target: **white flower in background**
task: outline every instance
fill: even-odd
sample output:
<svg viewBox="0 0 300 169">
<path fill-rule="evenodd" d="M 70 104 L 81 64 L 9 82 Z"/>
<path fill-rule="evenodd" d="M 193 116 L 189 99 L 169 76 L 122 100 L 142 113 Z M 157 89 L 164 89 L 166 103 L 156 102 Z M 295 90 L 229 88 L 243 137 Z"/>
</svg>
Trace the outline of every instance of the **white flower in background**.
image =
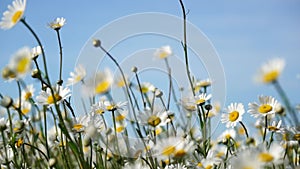
<svg viewBox="0 0 300 169">
<path fill-rule="evenodd" d="M 211 79 L 207 78 L 207 79 L 200 80 L 195 82 L 194 85 L 194 90 L 195 92 L 199 92 L 201 88 L 205 88 L 211 86 L 212 82 Z"/>
<path fill-rule="evenodd" d="M 61 86 L 57 85 L 55 89 L 53 87 L 54 94 L 54 98 L 49 87 L 48 89 L 47 87 L 46 91 L 41 91 L 38 97 L 36 98 L 38 103 L 44 105 L 50 105 L 54 104 L 54 102 L 58 103 L 71 96 L 69 88 L 64 88 Z"/>
<path fill-rule="evenodd" d="M 15 0 L 12 2 L 12 6 L 10 5 L 8 5 L 8 10 L 3 13 L 3 16 L 0 23 L 0 28 L 5 30 L 10 29 L 17 24 L 22 17 L 24 13 L 26 6 L 26 0 Z"/>
<path fill-rule="evenodd" d="M 257 73 L 256 79 L 258 82 L 265 83 L 271 83 L 277 80 L 278 78 L 281 74 L 285 66 L 285 60 L 281 58 L 274 58 L 263 64 L 260 69 L 258 75 Z"/>
<path fill-rule="evenodd" d="M 196 96 L 195 96 L 194 100 L 195 98 L 195 104 L 198 105 L 202 105 L 206 103 L 204 102 L 206 102 L 213 96 L 210 94 L 207 95 L 206 93 L 201 93 L 200 95 Z"/>
<path fill-rule="evenodd" d="M 32 83 L 31 85 L 27 85 L 25 89 L 23 91 L 22 89 L 21 96 L 22 100 L 26 100 L 27 101 L 31 98 L 33 98 L 35 89 Z"/>
<path fill-rule="evenodd" d="M 168 165 L 163 169 L 187 169 L 187 167 L 183 164 L 179 163 L 177 164 L 172 164 Z"/>
<path fill-rule="evenodd" d="M 88 79 L 83 87 L 83 94 L 90 96 L 94 96 L 98 94 L 105 94 L 110 91 L 111 87 L 113 83 L 113 75 L 109 69 L 106 69 L 102 72 L 98 72 L 92 77 Z"/>
<path fill-rule="evenodd" d="M 219 136 L 218 140 L 221 141 L 225 141 L 231 139 L 235 139 L 236 137 L 236 130 L 235 130 L 232 128 L 228 129 L 227 129 Z"/>
<path fill-rule="evenodd" d="M 110 111 L 114 111 L 118 109 L 121 110 L 125 110 L 125 106 L 127 105 L 127 102 L 121 102 L 115 103 L 108 101 L 104 101 L 104 105 L 106 109 L 106 110 Z"/>
<path fill-rule="evenodd" d="M 145 82 L 141 84 L 141 89 L 142 93 L 153 92 L 155 92 L 155 86 L 152 84 L 148 82 Z M 140 91 L 140 89 L 138 86 L 137 90 Z"/>
<path fill-rule="evenodd" d="M 149 165 L 145 164 L 143 160 L 139 159 L 135 160 L 135 161 L 131 163 L 129 162 L 125 163 L 124 167 L 121 169 L 150 169 Z"/>
<path fill-rule="evenodd" d="M 27 73 L 31 71 L 32 64 L 31 59 L 31 51 L 28 47 L 24 47 L 20 49 L 14 54 L 14 55 L 10 61 L 8 65 L 8 67 L 12 72 L 12 76 L 9 78 L 23 78 Z"/>
<path fill-rule="evenodd" d="M 231 127 L 235 127 L 238 122 L 242 121 L 242 116 L 245 112 L 244 107 L 242 103 L 231 103 L 228 107 L 226 111 L 227 113 L 222 114 L 222 118 L 221 119 L 222 123 L 226 123 L 226 127 L 228 128 Z"/>
<path fill-rule="evenodd" d="M 285 149 L 282 146 L 275 142 L 273 142 L 270 147 L 271 148 L 267 149 L 265 148 L 267 147 L 263 146 L 257 155 L 258 161 L 259 161 L 267 165 L 273 166 L 271 165 L 275 164 L 279 164 L 283 163 L 283 158 L 285 153 Z"/>
<path fill-rule="evenodd" d="M 276 132 L 280 132 L 281 128 L 282 119 L 281 121 L 280 119 L 277 123 L 277 121 L 273 121 L 271 124 L 271 125 L 268 126 L 268 130 L 271 131 Z"/>
<path fill-rule="evenodd" d="M 139 113 L 139 120 L 142 125 L 148 125 L 152 127 L 158 127 L 164 125 L 170 121 L 168 117 L 168 113 L 166 111 L 154 109 L 153 112 L 150 108 L 146 108 L 144 112 Z"/>
<path fill-rule="evenodd" d="M 232 169 L 259 169 L 262 167 L 262 163 L 257 159 L 258 152 L 257 149 L 253 148 L 249 148 L 242 151 L 236 152 L 238 153 L 234 156 L 230 156 L 232 157 L 229 159 L 229 164 L 230 164 Z"/>
<path fill-rule="evenodd" d="M 172 50 L 170 46 L 161 46 L 163 47 L 159 48 L 155 51 L 154 56 L 160 59 L 164 59 L 172 55 Z"/>
<path fill-rule="evenodd" d="M 106 110 L 106 106 L 104 104 L 105 100 L 100 100 L 100 101 L 96 103 L 91 106 L 91 111 L 93 114 L 97 114 L 102 115 Z"/>
<path fill-rule="evenodd" d="M 278 103 L 276 99 L 270 96 L 259 96 L 259 104 L 255 102 L 254 103 L 250 103 L 248 104 L 249 108 L 248 113 L 249 113 L 256 118 L 273 114 L 276 112 L 276 108 Z"/>
<path fill-rule="evenodd" d="M 8 125 L 6 120 L 3 116 L 0 120 L 0 131 L 5 131 L 3 130 L 7 129 Z"/>
<path fill-rule="evenodd" d="M 86 71 L 84 67 L 81 65 L 77 65 L 79 66 L 75 67 L 74 72 L 71 72 L 70 75 L 72 77 L 68 78 L 67 85 L 68 86 L 73 85 L 83 80 L 86 75 Z"/>
<path fill-rule="evenodd" d="M 66 19 L 62 17 L 60 18 L 56 18 L 53 22 L 49 23 L 49 27 L 55 30 L 58 30 L 63 27 L 66 23 Z"/>
<path fill-rule="evenodd" d="M 41 46 L 37 46 L 31 49 L 32 56 L 32 59 L 36 59 L 38 56 L 42 54 L 42 50 Z"/>
</svg>

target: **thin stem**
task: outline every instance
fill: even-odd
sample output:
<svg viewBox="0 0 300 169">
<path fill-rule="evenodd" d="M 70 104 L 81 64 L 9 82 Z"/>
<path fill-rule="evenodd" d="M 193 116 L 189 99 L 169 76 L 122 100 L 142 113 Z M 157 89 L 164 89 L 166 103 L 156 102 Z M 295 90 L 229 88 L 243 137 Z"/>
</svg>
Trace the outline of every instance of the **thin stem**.
<svg viewBox="0 0 300 169">
<path fill-rule="evenodd" d="M 36 150 L 44 156 L 47 161 L 49 160 L 46 154 L 38 148 L 32 145 L 27 143 L 23 143 L 23 144 L 28 146 Z"/>
<path fill-rule="evenodd" d="M 249 138 L 249 136 L 246 128 L 244 124 L 242 123 L 244 122 L 239 121 L 241 122 L 239 122 L 245 131 L 246 137 Z"/>
<path fill-rule="evenodd" d="M 181 6 L 183 18 L 183 38 L 182 47 L 183 45 L 185 59 L 186 71 L 190 85 L 193 95 L 194 97 L 195 95 L 195 93 L 191 77 L 189 67 L 188 53 L 187 44 L 187 38 L 186 21 L 186 16 L 187 14 L 185 10 L 185 7 L 182 0 L 179 0 Z"/>
<path fill-rule="evenodd" d="M 63 57 L 62 46 L 60 35 L 59 29 L 56 29 L 57 37 L 59 45 L 59 49 L 60 61 L 59 73 L 59 77 L 58 84 L 61 85 L 62 85 L 63 81 L 62 80 L 62 61 Z"/>
<path fill-rule="evenodd" d="M 146 101 L 145 101 L 142 89 L 140 81 L 138 76 L 136 72 L 135 71 L 135 75 L 138 83 L 139 88 L 143 103 L 144 108 L 146 108 Z"/>
<path fill-rule="evenodd" d="M 9 169 L 10 169 L 10 167 L 8 159 L 7 147 L 6 140 L 3 130 L 1 130 L 2 140 L 4 144 L 5 157 L 5 161 Z"/>
<path fill-rule="evenodd" d="M 265 142 L 266 135 L 267 129 L 267 125 L 268 127 L 267 122 L 267 114 L 265 117 L 265 126 L 263 138 L 263 142 Z"/>
<path fill-rule="evenodd" d="M 50 81 L 47 68 L 46 58 L 44 50 L 41 42 L 39 38 L 32 28 L 29 25 L 25 20 L 23 17 L 20 21 L 24 24 L 26 28 L 30 31 L 36 40 L 38 44 L 41 48 L 42 55 L 43 59 L 44 67 L 46 77 L 45 77 L 49 86 L 51 84 Z"/>
<path fill-rule="evenodd" d="M 169 84 L 168 97 L 167 106 L 167 110 L 169 110 L 170 104 L 171 94 L 172 88 L 173 90 L 172 78 L 171 73 L 171 69 L 168 62 L 167 58 L 164 59 L 167 67 L 169 80 Z"/>
</svg>

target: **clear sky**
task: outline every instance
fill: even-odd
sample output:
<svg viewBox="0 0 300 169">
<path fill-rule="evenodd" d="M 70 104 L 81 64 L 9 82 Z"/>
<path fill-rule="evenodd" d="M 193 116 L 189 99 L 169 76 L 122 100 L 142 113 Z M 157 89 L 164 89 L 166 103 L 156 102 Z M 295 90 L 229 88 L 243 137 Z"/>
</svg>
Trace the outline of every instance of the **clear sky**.
<svg viewBox="0 0 300 169">
<path fill-rule="evenodd" d="M 300 48 L 300 1 L 296 0 L 267 0 L 263 1 L 259 0 L 249 0 L 245 1 L 233 0 L 219 1 L 185 0 L 185 6 L 189 10 L 188 19 L 191 23 L 198 27 L 209 39 L 216 49 L 223 65 L 226 77 L 226 103 L 228 104 L 233 101 L 243 102 L 246 105 L 250 102 L 257 100 L 257 96 L 261 94 L 277 96 L 274 90 L 271 86 L 258 85 L 253 82 L 253 77 L 262 63 L 267 60 L 274 57 L 281 57 L 285 58 L 287 64 L 280 81 L 286 90 L 294 105 L 300 102 L 299 94 L 300 80 L 297 76 L 300 72 L 299 66 Z M 45 1 L 36 1 L 28 0 L 25 14 L 26 20 L 36 31 L 41 38 L 46 50 L 47 60 L 53 69 L 57 68 L 58 54 L 56 35 L 54 31 L 47 27 L 47 24 L 57 17 L 66 17 L 67 23 L 61 32 L 64 50 L 64 78 L 66 79 L 72 70 L 81 49 L 89 38 L 100 28 L 114 20 L 124 16 L 136 13 L 151 12 L 159 12 L 166 13 L 177 16 L 181 16 L 180 6 L 177 0 L 120 0 L 102 1 L 98 0 L 80 1 L 53 0 Z M 8 62 L 10 57 L 15 51 L 24 46 L 34 47 L 36 44 L 34 40 L 22 24 L 18 24 L 13 29 L 5 31 L 0 29 L 0 67 L 2 68 Z M 7 83 L 0 79 L 0 89 L 1 93 L 11 95 L 16 95 L 16 85 L 12 83 Z M 0 12 L 3 13 L 11 2 L 10 0 L 0 0 Z M 158 42 L 157 47 L 166 43 Z M 150 47 L 156 47 L 151 44 Z"/>
</svg>

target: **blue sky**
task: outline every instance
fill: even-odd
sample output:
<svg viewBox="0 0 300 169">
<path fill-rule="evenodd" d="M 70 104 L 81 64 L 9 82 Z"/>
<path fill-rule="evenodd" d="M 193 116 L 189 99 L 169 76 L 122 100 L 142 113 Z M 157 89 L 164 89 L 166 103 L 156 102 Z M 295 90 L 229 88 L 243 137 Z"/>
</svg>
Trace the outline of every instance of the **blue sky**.
<svg viewBox="0 0 300 169">
<path fill-rule="evenodd" d="M 226 77 L 226 103 L 235 102 L 241 102 L 246 105 L 249 102 L 257 100 L 257 96 L 261 94 L 277 96 L 272 86 L 264 85 L 258 85 L 253 82 L 253 77 L 262 63 L 271 58 L 276 57 L 281 57 L 285 58 L 287 64 L 280 81 L 286 90 L 288 95 L 291 99 L 293 104 L 300 103 L 299 94 L 300 79 L 295 78 L 300 72 L 299 68 L 300 44 L 300 1 L 294 0 L 282 1 L 284 0 L 268 0 L 264 1 L 256 0 L 239 1 L 237 0 L 221 1 L 185 0 L 186 9 L 189 9 L 188 20 L 202 31 L 210 40 L 216 49 L 223 65 Z M 151 12 L 157 12 L 166 13 L 180 17 L 181 13 L 179 3 L 175 0 L 152 0 L 104 1 L 95 0 L 85 1 L 63 1 L 59 0 L 43 1 L 34 1 L 28 0 L 25 15 L 28 22 L 36 31 L 41 38 L 46 49 L 47 59 L 48 63 L 54 68 L 57 66 L 58 56 L 58 50 L 55 32 L 47 27 L 47 23 L 53 20 L 57 17 L 66 17 L 67 23 L 61 32 L 64 50 L 64 78 L 66 79 L 72 70 L 81 49 L 89 38 L 100 28 L 114 20 L 124 16 L 136 13 Z M 0 65 L 1 69 L 8 62 L 10 57 L 15 51 L 24 46 L 34 47 L 36 44 L 34 40 L 22 24 L 18 24 L 13 29 L 5 31 L 0 29 L 0 56 L 1 60 Z M 1 93 L 11 95 L 16 95 L 15 84 L 7 83 L 0 79 L 0 89 Z M 7 6 L 12 1 L 6 0 L 0 0 L 0 13 L 4 12 Z M 164 44 L 164 42 L 158 42 L 157 47 Z M 149 47 L 154 47 L 152 43 Z M 51 74 L 57 74 L 55 71 Z"/>
</svg>

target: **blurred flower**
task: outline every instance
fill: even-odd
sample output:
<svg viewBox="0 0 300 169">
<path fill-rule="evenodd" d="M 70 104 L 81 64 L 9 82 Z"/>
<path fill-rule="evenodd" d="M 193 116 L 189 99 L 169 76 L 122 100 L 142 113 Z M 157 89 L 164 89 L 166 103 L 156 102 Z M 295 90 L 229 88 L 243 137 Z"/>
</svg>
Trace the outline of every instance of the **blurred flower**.
<svg viewBox="0 0 300 169">
<path fill-rule="evenodd" d="M 129 85 L 129 81 L 127 76 L 125 74 L 125 80 L 124 82 L 124 80 L 122 76 L 117 77 L 115 80 L 115 85 L 120 88 L 125 86 L 125 82 L 126 80 L 127 85 L 128 83 Z"/>
<path fill-rule="evenodd" d="M 10 62 L 7 67 L 2 72 L 3 79 L 10 80 L 17 78 L 17 79 L 20 78 L 24 77 L 27 73 L 31 71 L 32 64 L 31 61 L 31 50 L 27 47 L 23 47 L 16 52 L 10 61 Z"/>
<path fill-rule="evenodd" d="M 96 94 L 106 94 L 110 89 L 113 82 L 113 76 L 110 70 L 108 69 L 106 69 L 102 72 L 97 72 L 93 78 L 88 79 L 83 87 L 84 87 L 83 90 L 84 94 L 86 94 L 90 96 L 94 96 Z"/>
<path fill-rule="evenodd" d="M 148 82 L 145 82 L 141 84 L 141 89 L 142 93 L 146 93 L 150 91 L 153 92 L 155 92 L 155 86 L 152 84 Z M 141 90 L 139 88 L 136 90 Z"/>
<path fill-rule="evenodd" d="M 17 24 L 22 17 L 24 13 L 26 5 L 26 0 L 15 0 L 12 2 L 12 6 L 10 5 L 8 5 L 8 10 L 3 13 L 3 16 L 0 23 L 0 28 L 3 29 L 10 29 Z"/>
<path fill-rule="evenodd" d="M 84 67 L 81 65 L 77 65 L 79 66 L 75 67 L 74 72 L 70 72 L 70 76 L 72 77 L 68 78 L 67 85 L 68 86 L 73 85 L 83 80 L 83 79 L 86 75 L 86 71 Z"/>
<path fill-rule="evenodd" d="M 230 139 L 235 139 L 236 135 L 236 130 L 235 130 L 231 128 L 230 129 L 226 129 L 219 137 L 218 140 L 221 141 L 225 142 Z"/>
<path fill-rule="evenodd" d="M 256 102 L 248 104 L 249 108 L 248 113 L 249 113 L 256 118 L 269 115 L 272 114 L 274 114 L 276 110 L 274 109 L 276 108 L 278 103 L 276 99 L 270 96 L 259 96 L 259 104 L 256 103 Z"/>
<path fill-rule="evenodd" d="M 230 157 L 229 164 L 230 164 L 232 169 L 258 169 L 262 167 L 262 163 L 258 160 L 257 159 L 258 151 L 254 148 L 249 148 L 242 151 L 237 152 L 237 154 L 231 158 Z"/>
<path fill-rule="evenodd" d="M 195 82 L 194 87 L 195 92 L 199 92 L 201 88 L 207 87 L 211 86 L 212 82 L 211 79 L 207 78 L 207 79 L 200 80 Z"/>
<path fill-rule="evenodd" d="M 35 90 L 33 84 L 29 85 L 28 84 L 24 90 L 22 90 L 21 95 L 22 100 L 26 100 L 26 101 L 33 97 L 34 96 L 34 92 Z"/>
<path fill-rule="evenodd" d="M 171 55 L 172 55 L 172 50 L 170 46 L 162 46 L 162 47 L 157 49 L 154 54 L 154 56 L 160 59 L 164 59 Z"/>
<path fill-rule="evenodd" d="M 49 23 L 49 27 L 55 30 L 58 30 L 63 27 L 66 23 L 66 19 L 62 17 L 60 18 L 56 18 L 53 22 Z"/>
<path fill-rule="evenodd" d="M 172 164 L 165 166 L 165 168 L 163 169 L 187 169 L 187 168 L 184 164 L 178 163 L 176 164 Z"/>
<path fill-rule="evenodd" d="M 105 100 L 100 100 L 100 101 L 96 103 L 93 105 L 92 104 L 91 111 L 92 113 L 96 114 L 100 114 L 100 115 L 104 113 L 106 109 L 106 108 L 104 104 Z"/>
<path fill-rule="evenodd" d="M 231 103 L 228 107 L 226 111 L 228 112 L 226 114 L 222 114 L 222 120 L 221 118 L 222 123 L 226 123 L 226 127 L 228 128 L 231 127 L 235 127 L 238 122 L 242 121 L 242 116 L 245 112 L 244 107 L 242 103 Z"/>
<path fill-rule="evenodd" d="M 281 120 L 277 121 L 279 122 L 273 121 L 271 125 L 268 126 L 269 131 L 277 132 L 278 131 L 281 129 L 281 125 L 282 121 Z"/>
<path fill-rule="evenodd" d="M 132 163 L 127 162 L 122 169 L 150 169 L 150 167 L 146 164 L 144 164 L 142 160 L 138 159 L 139 160 L 136 160 Z"/>
<path fill-rule="evenodd" d="M 37 99 L 37 102 L 43 105 L 50 105 L 54 104 L 55 100 L 58 103 L 67 98 L 71 96 L 69 88 L 64 88 L 61 86 L 57 85 L 53 92 L 54 92 L 54 96 L 53 97 L 50 88 L 47 88 L 46 91 L 41 91 L 39 95 L 36 99 Z"/>
<path fill-rule="evenodd" d="M 0 131 L 5 131 L 3 130 L 7 129 L 8 125 L 6 120 L 3 116 L 0 120 Z"/>
<path fill-rule="evenodd" d="M 282 146 L 275 142 L 273 143 L 272 143 L 269 149 L 267 149 L 263 146 L 259 152 L 257 156 L 259 161 L 265 164 L 272 166 L 274 164 L 278 164 L 283 162 L 283 158 L 284 156 L 285 150 Z"/>
<path fill-rule="evenodd" d="M 285 66 L 285 60 L 280 58 L 275 58 L 271 60 L 270 60 L 262 65 L 256 78 L 258 82 L 267 83 L 271 83 L 277 80 L 280 75 L 282 72 Z"/>
<path fill-rule="evenodd" d="M 166 111 L 158 110 L 152 110 L 148 108 L 146 108 L 145 111 L 139 114 L 139 119 L 142 125 L 143 124 L 147 124 L 153 127 L 157 127 L 163 125 L 165 125 L 169 120 L 168 115 Z"/>
<path fill-rule="evenodd" d="M 212 96 L 213 95 L 209 94 L 208 95 L 205 93 L 201 93 L 201 94 L 195 97 L 195 104 L 200 105 L 206 104 L 204 103 L 209 100 Z"/>
</svg>

